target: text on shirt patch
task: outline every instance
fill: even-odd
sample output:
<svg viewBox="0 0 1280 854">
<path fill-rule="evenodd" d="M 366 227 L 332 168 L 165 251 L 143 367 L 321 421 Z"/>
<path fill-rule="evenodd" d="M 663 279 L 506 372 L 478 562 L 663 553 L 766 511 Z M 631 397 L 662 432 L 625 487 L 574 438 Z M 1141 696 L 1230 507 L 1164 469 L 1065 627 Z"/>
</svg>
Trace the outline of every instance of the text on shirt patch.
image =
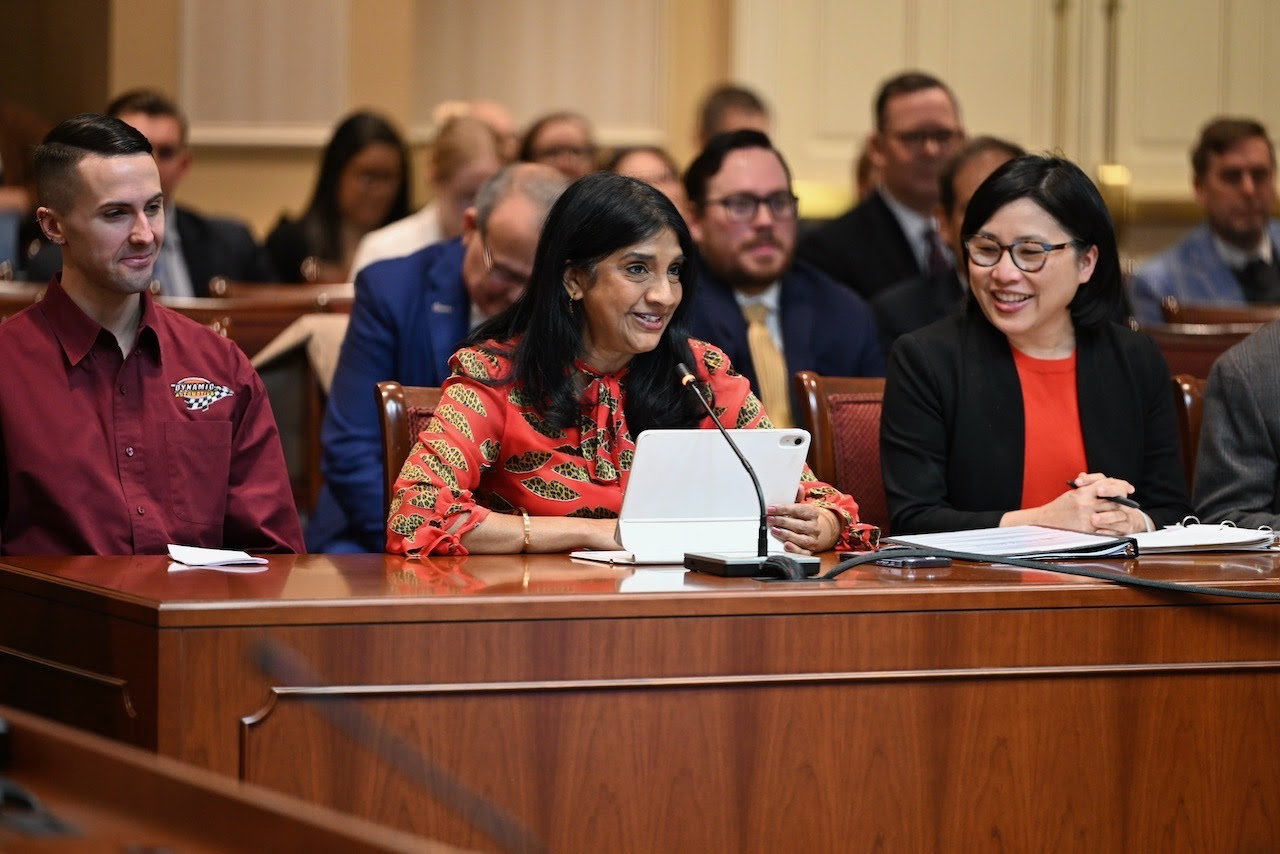
<svg viewBox="0 0 1280 854">
<path fill-rule="evenodd" d="M 204 411 L 216 402 L 234 395 L 230 388 L 215 383 L 203 377 L 186 377 L 170 385 L 177 398 L 183 400 L 189 411 Z"/>
</svg>

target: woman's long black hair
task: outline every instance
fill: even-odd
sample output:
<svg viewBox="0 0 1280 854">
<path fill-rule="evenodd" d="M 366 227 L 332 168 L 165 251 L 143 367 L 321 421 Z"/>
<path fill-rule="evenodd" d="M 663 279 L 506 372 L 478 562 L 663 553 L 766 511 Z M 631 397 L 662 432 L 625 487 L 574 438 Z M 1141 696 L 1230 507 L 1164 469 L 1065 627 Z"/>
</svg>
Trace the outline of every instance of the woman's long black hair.
<svg viewBox="0 0 1280 854">
<path fill-rule="evenodd" d="M 381 226 L 408 216 L 409 209 L 410 164 L 406 145 L 396 129 L 383 117 L 371 112 L 357 112 L 347 117 L 337 126 L 324 151 L 320 171 L 308 206 L 301 219 L 311 253 L 327 260 L 338 260 L 341 256 L 342 219 L 338 198 L 340 177 L 347 164 L 369 145 L 383 142 L 395 148 L 400 155 L 401 181 L 389 210 Z"/>
<path fill-rule="evenodd" d="M 486 341 L 497 342 L 497 354 L 511 358 L 514 364 L 509 379 L 519 383 L 541 417 L 555 430 L 577 423 L 581 409 L 573 379 L 573 362 L 582 355 L 584 315 L 580 305 L 572 308 L 564 283 L 567 269 L 580 269 L 595 277 L 595 267 L 604 257 L 669 229 L 674 233 L 686 258 L 681 273 L 682 296 L 656 348 L 632 358 L 625 381 L 624 411 L 632 435 L 654 428 L 696 427 L 702 417 L 700 405 L 680 383 L 675 365 L 683 362 L 696 372 L 689 344 L 689 308 L 696 292 L 695 246 L 683 218 L 667 198 L 648 184 L 613 173 L 595 172 L 577 180 L 560 197 L 549 212 L 539 240 L 529 284 L 524 294 L 510 307 L 474 331 L 467 344 L 484 347 Z M 514 349 L 506 345 L 519 335 Z"/>
</svg>

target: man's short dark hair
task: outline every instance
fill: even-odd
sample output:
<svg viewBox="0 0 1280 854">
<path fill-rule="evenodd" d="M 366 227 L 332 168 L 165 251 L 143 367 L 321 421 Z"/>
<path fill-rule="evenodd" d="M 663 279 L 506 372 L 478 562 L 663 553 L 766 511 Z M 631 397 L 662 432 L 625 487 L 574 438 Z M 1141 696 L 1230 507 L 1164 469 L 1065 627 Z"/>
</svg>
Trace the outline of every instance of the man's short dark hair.
<svg viewBox="0 0 1280 854">
<path fill-rule="evenodd" d="M 707 188 L 710 181 L 721 169 L 726 156 L 735 149 L 760 148 L 772 152 L 778 159 L 790 184 L 791 174 L 788 166 L 781 153 L 773 147 L 768 136 L 757 130 L 742 129 L 714 135 L 686 170 L 683 180 L 688 199 L 700 209 L 705 205 Z"/>
<path fill-rule="evenodd" d="M 95 155 L 110 157 L 152 153 L 152 148 L 146 137 L 136 129 L 117 118 L 91 113 L 82 113 L 64 121 L 51 130 L 36 149 L 34 155 L 34 170 L 39 204 L 64 212 L 79 188 L 78 165 L 86 156 Z"/>
<path fill-rule="evenodd" d="M 972 139 L 958 152 L 946 162 L 939 175 L 940 189 L 939 201 L 946 215 L 953 214 L 956 201 L 954 181 L 956 175 L 963 166 L 975 158 L 992 151 L 999 152 L 1007 155 L 1009 160 L 1020 157 L 1026 153 L 1023 148 L 1014 143 L 992 136 L 986 135 Z"/>
<path fill-rule="evenodd" d="M 1200 180 L 1207 172 L 1210 155 L 1221 155 L 1245 140 L 1253 138 L 1261 138 L 1266 142 L 1271 156 L 1271 163 L 1275 165 L 1275 152 L 1273 144 L 1264 125 L 1254 119 L 1238 117 L 1217 117 L 1205 124 L 1201 130 L 1199 138 L 1191 153 L 1191 161 L 1195 178 Z"/>
<path fill-rule="evenodd" d="M 108 106 L 105 112 L 108 116 L 119 118 L 126 114 L 139 113 L 155 118 L 163 117 L 176 119 L 180 130 L 180 144 L 185 147 L 188 134 L 188 121 L 174 101 L 157 90 L 140 88 L 127 91 L 116 97 Z"/>
<path fill-rule="evenodd" d="M 700 108 L 698 131 L 700 139 L 708 139 L 718 133 L 726 114 L 731 111 L 749 112 L 768 117 L 769 111 L 762 98 L 750 89 L 739 85 L 725 83 L 711 90 L 704 99 Z"/>
<path fill-rule="evenodd" d="M 894 76 L 882 83 L 874 101 L 874 118 L 876 130 L 882 132 L 885 128 L 885 118 L 888 101 L 894 97 L 934 88 L 943 90 L 958 111 L 958 104 L 952 91 L 939 79 L 927 73 L 919 71 L 907 71 Z"/>
</svg>

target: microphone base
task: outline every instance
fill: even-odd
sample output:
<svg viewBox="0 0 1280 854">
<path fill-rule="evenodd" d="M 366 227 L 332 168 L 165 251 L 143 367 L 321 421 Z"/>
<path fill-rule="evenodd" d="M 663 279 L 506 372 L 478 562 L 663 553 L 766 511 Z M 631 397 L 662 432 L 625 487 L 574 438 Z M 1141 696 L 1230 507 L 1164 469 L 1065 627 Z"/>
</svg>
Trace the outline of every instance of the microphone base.
<svg viewBox="0 0 1280 854">
<path fill-rule="evenodd" d="M 684 566 L 689 570 L 729 577 L 786 577 L 767 562 L 769 558 L 751 554 L 719 553 L 685 553 Z M 794 561 L 800 568 L 805 577 L 816 575 L 820 568 L 821 562 L 819 557 L 808 555 L 775 555 L 771 557 Z"/>
</svg>

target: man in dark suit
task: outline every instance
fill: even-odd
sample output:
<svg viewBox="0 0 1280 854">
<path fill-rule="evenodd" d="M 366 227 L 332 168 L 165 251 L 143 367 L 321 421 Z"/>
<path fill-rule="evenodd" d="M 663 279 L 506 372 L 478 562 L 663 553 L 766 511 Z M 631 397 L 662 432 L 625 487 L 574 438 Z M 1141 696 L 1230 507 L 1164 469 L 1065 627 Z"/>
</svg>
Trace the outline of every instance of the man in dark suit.
<svg viewBox="0 0 1280 854">
<path fill-rule="evenodd" d="M 959 309 L 968 290 L 967 270 L 962 262 L 938 271 L 920 274 L 882 290 L 870 301 L 879 323 L 882 343 L 887 354 L 898 336 L 927 325 Z M 962 224 L 969 200 L 975 191 L 998 166 L 1025 153 L 1019 145 L 990 136 L 981 136 L 972 140 L 944 166 L 939 183 L 940 196 L 938 218 L 942 233 L 954 257 L 960 261 L 964 259 Z"/>
<path fill-rule="evenodd" d="M 952 261 L 937 233 L 934 213 L 938 200 L 938 181 L 942 166 L 958 149 L 964 140 L 958 106 L 951 91 L 938 78 L 919 72 L 904 72 L 883 83 L 875 100 L 875 130 L 870 140 L 870 160 L 880 174 L 880 187 L 848 212 L 811 232 L 799 246 L 798 255 L 868 299 L 885 287 L 918 274 L 944 270 Z"/>
<path fill-rule="evenodd" d="M 208 216 L 174 203 L 178 186 L 191 165 L 192 155 L 187 143 L 187 121 L 174 102 L 158 91 L 139 89 L 123 93 L 108 106 L 106 113 L 123 121 L 141 132 L 150 142 L 159 173 L 164 200 L 167 229 L 165 240 L 154 268 L 153 292 L 171 296 L 209 296 L 210 280 L 220 277 L 230 281 L 266 282 L 274 278 L 264 252 L 245 225 L 232 219 Z M 61 257 L 55 245 L 42 249 L 28 267 L 27 278 L 46 281 L 61 265 Z"/>
<path fill-rule="evenodd" d="M 714 136 L 686 171 L 685 184 L 693 212 L 690 230 L 699 247 L 702 263 L 692 315 L 692 333 L 724 350 L 737 370 L 748 378 L 775 424 L 788 425 L 793 404 L 787 379 L 799 369 L 835 376 L 882 376 L 884 367 L 872 313 L 863 300 L 810 265 L 793 262 L 796 239 L 796 203 L 788 167 L 765 134 L 752 130 L 741 130 Z"/>
</svg>

